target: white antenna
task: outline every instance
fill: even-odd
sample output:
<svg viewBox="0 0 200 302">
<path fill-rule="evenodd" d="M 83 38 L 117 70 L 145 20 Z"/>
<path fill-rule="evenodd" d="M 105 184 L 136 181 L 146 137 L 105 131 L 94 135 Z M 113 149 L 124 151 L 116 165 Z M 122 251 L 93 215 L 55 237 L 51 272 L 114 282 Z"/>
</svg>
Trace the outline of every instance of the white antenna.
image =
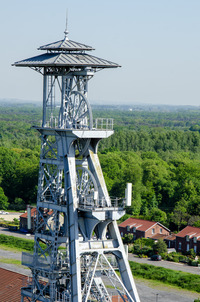
<svg viewBox="0 0 200 302">
<path fill-rule="evenodd" d="M 68 37 L 67 37 L 69 32 L 68 31 L 68 10 L 67 8 L 66 15 L 66 27 L 64 32 L 65 36 L 65 39 L 68 39 Z"/>
</svg>

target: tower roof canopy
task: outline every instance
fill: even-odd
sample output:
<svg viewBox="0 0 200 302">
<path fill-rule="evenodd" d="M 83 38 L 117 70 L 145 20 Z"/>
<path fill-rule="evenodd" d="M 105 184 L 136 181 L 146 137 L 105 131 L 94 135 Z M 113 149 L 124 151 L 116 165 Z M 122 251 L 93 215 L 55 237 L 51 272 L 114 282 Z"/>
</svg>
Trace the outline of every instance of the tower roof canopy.
<svg viewBox="0 0 200 302">
<path fill-rule="evenodd" d="M 93 50 L 95 49 L 90 46 L 73 41 L 68 39 L 69 38 L 65 38 L 62 40 L 58 41 L 42 46 L 37 49 L 41 50 L 58 51 L 81 51 L 85 50 L 88 51 Z"/>
<path fill-rule="evenodd" d="M 80 68 L 84 67 L 101 68 L 111 68 L 120 67 L 119 65 L 113 62 L 109 61 L 84 53 L 69 52 L 59 53 L 53 53 L 49 52 L 44 54 L 26 59 L 21 61 L 16 62 L 12 65 L 26 67 L 48 67 L 52 66 L 57 67 L 71 67 Z"/>
</svg>

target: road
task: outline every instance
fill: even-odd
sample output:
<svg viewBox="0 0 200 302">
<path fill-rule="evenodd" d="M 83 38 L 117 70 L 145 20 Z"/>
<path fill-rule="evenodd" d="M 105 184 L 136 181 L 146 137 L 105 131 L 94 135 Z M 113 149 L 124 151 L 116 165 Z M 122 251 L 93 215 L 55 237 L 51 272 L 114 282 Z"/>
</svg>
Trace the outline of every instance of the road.
<svg viewBox="0 0 200 302">
<path fill-rule="evenodd" d="M 18 231 L 10 231 L 6 228 L 2 227 L 0 227 L 0 234 L 9 235 L 9 236 L 13 236 L 26 239 L 32 239 L 32 240 L 34 239 L 34 235 L 29 234 L 25 234 Z"/>
</svg>

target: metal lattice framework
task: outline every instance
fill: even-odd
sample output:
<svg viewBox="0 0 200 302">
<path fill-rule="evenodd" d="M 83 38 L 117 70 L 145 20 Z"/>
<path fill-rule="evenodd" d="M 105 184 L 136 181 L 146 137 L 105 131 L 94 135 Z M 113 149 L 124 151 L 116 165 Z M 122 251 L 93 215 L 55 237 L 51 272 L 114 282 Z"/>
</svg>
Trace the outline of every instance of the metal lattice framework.
<svg viewBox="0 0 200 302">
<path fill-rule="evenodd" d="M 93 76 L 95 71 L 104 68 L 116 67 L 120 65 L 98 58 L 94 61 L 94 57 L 87 55 L 87 64 L 85 50 L 91 50 L 91 47 L 68 40 L 67 33 L 65 39 L 39 48 L 47 50 L 47 54 L 15 63 L 14 66 L 27 66 L 43 74 L 43 115 L 42 124 L 34 127 L 41 133 L 41 148 L 37 202 L 37 214 L 35 230 L 34 254 L 22 253 L 22 263 L 30 268 L 32 273 L 32 278 L 28 285 L 21 289 L 21 301 L 40 301 L 51 302 L 112 301 L 112 296 L 117 295 L 123 301 L 140 302 L 139 298 L 121 239 L 116 221 L 124 214 L 124 200 L 111 200 L 108 193 L 101 168 L 97 153 L 98 142 L 112 134 L 113 120 L 99 120 L 93 121 L 91 108 L 87 100 L 88 82 Z M 72 59 L 76 54 L 76 62 L 73 63 Z M 52 61 L 56 57 L 61 61 Z M 116 273 L 116 269 L 120 271 L 120 276 Z"/>
</svg>

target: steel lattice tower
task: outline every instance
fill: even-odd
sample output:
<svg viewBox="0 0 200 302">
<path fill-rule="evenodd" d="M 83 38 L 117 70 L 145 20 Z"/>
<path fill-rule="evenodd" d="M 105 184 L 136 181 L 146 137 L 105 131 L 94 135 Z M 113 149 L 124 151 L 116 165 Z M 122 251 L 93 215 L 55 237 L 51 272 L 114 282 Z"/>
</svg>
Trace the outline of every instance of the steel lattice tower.
<svg viewBox="0 0 200 302">
<path fill-rule="evenodd" d="M 124 249 L 116 221 L 124 214 L 124 200 L 111 200 L 107 190 L 97 153 L 98 142 L 102 139 L 108 137 L 113 133 L 113 119 L 97 119 L 93 121 L 91 107 L 87 100 L 88 82 L 93 76 L 95 72 L 105 68 L 115 68 L 120 66 L 112 62 L 89 55 L 86 51 L 92 51 L 92 47 L 69 40 L 67 29 L 64 39 L 41 47 L 40 50 L 47 50 L 44 54 L 14 63 L 15 66 L 29 67 L 43 75 L 43 115 L 42 124 L 34 127 L 40 132 L 42 142 L 41 147 L 38 187 L 34 254 L 22 253 L 22 263 L 31 269 L 32 277 L 28 285 L 21 289 L 21 301 L 43 301 L 47 302 L 62 301 L 78 302 L 83 301 L 112 301 L 112 295 L 118 295 L 122 301 L 140 301 Z M 121 278 L 116 273 L 116 268 L 120 271 Z"/>
</svg>

